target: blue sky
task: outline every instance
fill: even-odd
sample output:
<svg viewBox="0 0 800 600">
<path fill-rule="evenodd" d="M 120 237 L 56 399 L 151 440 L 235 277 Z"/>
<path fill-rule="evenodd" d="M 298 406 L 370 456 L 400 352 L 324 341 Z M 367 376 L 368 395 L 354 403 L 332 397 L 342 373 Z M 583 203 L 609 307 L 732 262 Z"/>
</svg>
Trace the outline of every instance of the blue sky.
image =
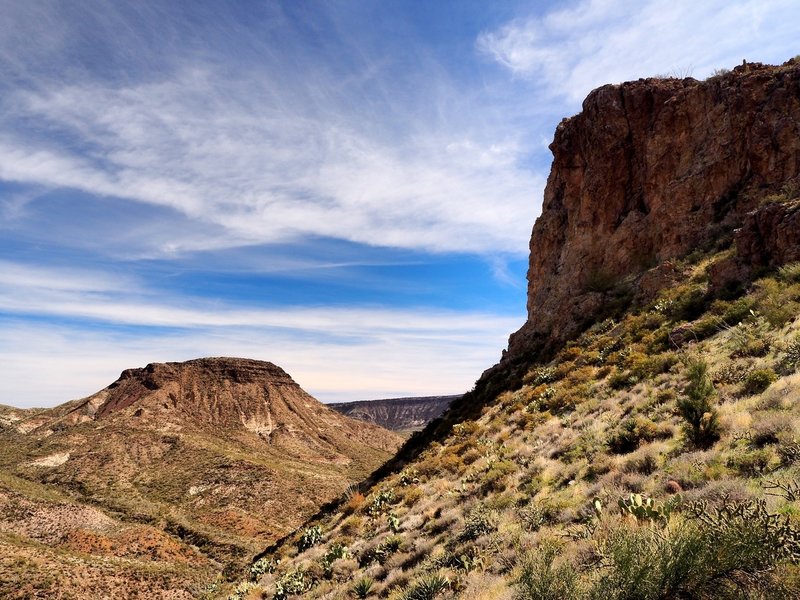
<svg viewBox="0 0 800 600">
<path fill-rule="evenodd" d="M 498 359 L 509 334 L 524 322 L 527 245 L 552 157 L 547 148 L 559 119 L 577 113 L 587 92 L 599 85 L 654 75 L 705 76 L 748 60 L 777 63 L 796 55 L 800 6 L 795 0 L 725 1 L 575 0 L 566 2 L 400 1 L 71 1 L 0 0 L 0 351 L 0 403 L 22 406 L 51 405 L 92 393 L 114 380 L 122 369 L 154 362 L 220 355 L 262 358 L 283 366 L 305 389 L 324 401 L 463 392 Z"/>
</svg>

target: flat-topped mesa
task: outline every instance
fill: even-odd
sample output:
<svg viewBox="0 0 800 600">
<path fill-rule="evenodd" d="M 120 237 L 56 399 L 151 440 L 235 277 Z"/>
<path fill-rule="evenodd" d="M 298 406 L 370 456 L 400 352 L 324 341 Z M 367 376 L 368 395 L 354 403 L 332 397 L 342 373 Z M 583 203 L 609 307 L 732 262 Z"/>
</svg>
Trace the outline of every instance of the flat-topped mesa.
<svg viewBox="0 0 800 600">
<path fill-rule="evenodd" d="M 527 323 L 511 337 L 504 363 L 549 352 L 578 333 L 601 314 L 621 282 L 640 300 L 646 300 L 675 275 L 668 259 L 680 257 L 730 234 L 768 193 L 798 188 L 800 169 L 800 60 L 794 59 L 778 67 L 746 63 L 727 73 L 702 82 L 692 79 L 649 79 L 602 87 L 588 94 L 581 113 L 560 123 L 550 146 L 554 157 L 545 192 L 542 213 L 534 225 L 530 246 Z"/>
<path fill-rule="evenodd" d="M 271 362 L 240 358 L 224 357 L 205 357 L 182 362 L 152 363 L 143 368 L 124 369 L 117 381 L 111 384 L 108 388 L 113 388 L 128 379 L 137 379 L 152 390 L 160 386 L 161 382 L 172 380 L 185 370 L 192 370 L 203 374 L 210 379 L 227 379 L 237 383 L 250 383 L 258 381 L 270 381 L 275 384 L 282 384 L 296 385 L 293 379 L 282 369 Z"/>
<path fill-rule="evenodd" d="M 152 363 L 143 368 L 125 370 L 116 381 L 93 397 L 87 407 L 95 406 L 93 418 L 102 419 L 134 405 L 138 410 L 179 415 L 191 421 L 200 421 L 229 426 L 252 422 L 269 422 L 275 403 L 283 404 L 287 402 L 318 403 L 302 390 L 284 370 L 269 362 L 247 359 L 221 357 L 196 359 L 184 362 Z"/>
</svg>

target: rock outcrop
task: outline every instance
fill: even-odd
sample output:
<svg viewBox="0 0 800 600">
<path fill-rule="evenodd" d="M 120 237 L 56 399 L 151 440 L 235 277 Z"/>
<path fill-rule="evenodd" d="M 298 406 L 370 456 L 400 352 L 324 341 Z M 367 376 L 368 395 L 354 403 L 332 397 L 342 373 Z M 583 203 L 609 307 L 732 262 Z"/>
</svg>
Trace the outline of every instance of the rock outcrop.
<svg viewBox="0 0 800 600">
<path fill-rule="evenodd" d="M 800 61 L 794 59 L 779 67 L 745 63 L 732 71 L 701 82 L 694 79 L 650 79 L 600 87 L 584 100 L 582 113 L 559 123 L 551 148 L 554 159 L 545 191 L 542 213 L 534 225 L 530 246 L 527 323 L 511 337 L 504 363 L 549 350 L 572 338 L 598 315 L 621 288 L 634 297 L 645 299 L 673 276 L 669 260 L 709 246 L 745 222 L 739 244 L 754 257 L 769 253 L 765 261 L 787 260 L 775 248 L 797 242 L 797 218 L 776 207 L 749 217 L 764 196 L 798 184 L 800 172 Z"/>
</svg>

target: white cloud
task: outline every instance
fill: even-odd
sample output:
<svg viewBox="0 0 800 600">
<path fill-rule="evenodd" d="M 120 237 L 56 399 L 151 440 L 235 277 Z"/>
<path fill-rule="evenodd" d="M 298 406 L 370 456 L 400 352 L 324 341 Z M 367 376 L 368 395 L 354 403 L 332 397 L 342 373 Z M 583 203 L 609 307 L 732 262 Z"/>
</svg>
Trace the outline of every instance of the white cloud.
<svg viewBox="0 0 800 600">
<path fill-rule="evenodd" d="M 601 85 L 660 74 L 707 76 L 716 68 L 736 66 L 745 58 L 752 61 L 781 62 L 794 55 L 796 48 L 796 24 L 800 19 L 800 4 L 793 0 L 749 0 L 733 3 L 721 0 L 698 2 L 694 0 L 674 0 L 668 3 L 657 0 L 584 0 L 535 18 L 515 20 L 496 30 L 484 32 L 478 39 L 478 48 L 518 76 L 539 83 L 541 91 L 558 96 L 564 96 L 577 103 L 592 89 Z"/>
<path fill-rule="evenodd" d="M 0 120 L 0 180 L 57 188 L 72 188 L 111 199 L 118 197 L 173 209 L 196 222 L 223 229 L 224 237 L 215 230 L 214 247 L 291 241 L 307 236 L 325 236 L 364 244 L 433 251 L 502 252 L 523 255 L 545 178 L 522 165 L 528 149 L 519 143 L 520 133 L 506 124 L 489 133 L 479 104 L 464 105 L 457 90 L 437 82 L 437 93 L 465 109 L 453 131 L 445 131 L 434 115 L 410 114 L 394 100 L 348 97 L 340 84 L 312 75 L 287 82 L 285 73 L 253 71 L 247 79 L 223 74 L 216 67 L 188 61 L 166 79 L 126 84 L 92 81 L 70 84 L 45 80 L 3 98 L 4 115 Z M 171 251 L 202 247 L 202 241 L 185 240 Z M 38 122 L 37 131 L 19 130 L 19 122 Z"/>
<path fill-rule="evenodd" d="M 164 296 L 131 277 L 120 278 L 105 272 L 37 267 L 5 261 L 0 264 L 0 313 L 7 315 L 0 331 L 0 397 L 2 403 L 20 406 L 51 405 L 90 394 L 113 381 L 122 369 L 149 363 L 218 355 L 241 356 L 272 361 L 286 369 L 310 392 L 327 401 L 388 396 L 458 393 L 467 390 L 485 367 L 495 362 L 509 332 L 519 325 L 522 316 L 423 309 L 359 308 L 236 308 L 198 300 Z"/>
</svg>

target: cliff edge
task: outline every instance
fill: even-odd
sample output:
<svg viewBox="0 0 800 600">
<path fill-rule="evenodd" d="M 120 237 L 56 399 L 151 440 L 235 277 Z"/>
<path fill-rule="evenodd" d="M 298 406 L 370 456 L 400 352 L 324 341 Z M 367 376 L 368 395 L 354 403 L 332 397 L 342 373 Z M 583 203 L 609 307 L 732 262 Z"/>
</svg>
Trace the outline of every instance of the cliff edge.
<svg viewBox="0 0 800 600">
<path fill-rule="evenodd" d="M 693 79 L 646 79 L 598 88 L 588 95 L 579 114 L 560 122 L 550 147 L 554 159 L 544 194 L 542 213 L 532 229 L 528 278 L 528 321 L 512 336 L 503 363 L 519 360 L 525 355 L 547 353 L 578 334 L 616 301 L 647 300 L 678 275 L 671 260 L 730 239 L 766 194 L 797 191 L 800 171 L 800 60 L 795 58 L 780 66 L 744 64 L 727 73 L 701 81 Z M 785 232 L 796 244 L 797 232 Z"/>
</svg>

